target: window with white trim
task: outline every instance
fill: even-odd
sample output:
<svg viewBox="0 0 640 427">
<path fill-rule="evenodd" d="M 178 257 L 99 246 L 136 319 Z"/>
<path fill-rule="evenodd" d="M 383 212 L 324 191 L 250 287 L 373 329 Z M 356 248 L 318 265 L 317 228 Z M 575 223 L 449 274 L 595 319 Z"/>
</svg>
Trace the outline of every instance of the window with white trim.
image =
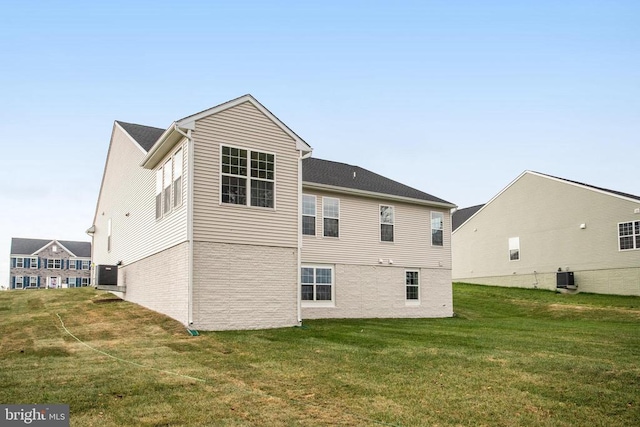
<svg viewBox="0 0 640 427">
<path fill-rule="evenodd" d="M 76 270 L 77 265 L 76 263 L 76 259 L 69 259 L 69 269 L 72 270 Z"/>
<path fill-rule="evenodd" d="M 443 213 L 439 212 L 431 212 L 431 242 L 432 246 L 443 246 L 444 222 L 444 217 Z"/>
<path fill-rule="evenodd" d="M 173 204 L 174 208 L 179 207 L 182 203 L 183 196 L 182 185 L 183 158 L 183 152 L 181 148 L 174 154 L 173 161 L 174 165 L 173 166 Z"/>
<path fill-rule="evenodd" d="M 406 270 L 405 273 L 406 298 L 407 301 L 413 301 L 411 302 L 419 301 L 419 270 Z"/>
<path fill-rule="evenodd" d="M 301 300 L 304 302 L 309 302 L 313 301 L 320 302 L 332 302 L 333 300 L 334 289 L 333 284 L 333 267 L 329 266 L 317 266 L 303 265 L 301 268 Z"/>
<path fill-rule="evenodd" d="M 23 284 L 23 276 L 15 276 L 15 288 L 18 289 L 23 289 L 24 285 Z"/>
<path fill-rule="evenodd" d="M 89 270 L 90 268 L 90 260 L 82 260 L 82 264 L 81 266 L 82 270 Z"/>
<path fill-rule="evenodd" d="M 338 198 L 324 197 L 322 198 L 323 208 L 323 237 L 339 237 L 339 229 L 340 207 L 340 201 Z"/>
<path fill-rule="evenodd" d="M 275 154 L 226 146 L 221 146 L 221 153 L 221 202 L 227 204 L 235 204 L 271 208 L 275 208 Z M 247 194 L 248 180 L 250 193 L 248 198 Z"/>
<path fill-rule="evenodd" d="M 60 259 L 48 259 L 47 262 L 47 268 L 50 269 L 61 269 L 62 260 Z"/>
<path fill-rule="evenodd" d="M 618 223 L 619 250 L 627 250 L 640 249 L 640 221 L 632 221 L 628 222 Z"/>
<path fill-rule="evenodd" d="M 392 206 L 380 205 L 380 240 L 383 242 L 394 242 L 394 207 Z"/>
<path fill-rule="evenodd" d="M 52 252 L 54 252 L 54 253 L 58 251 L 57 245 L 53 245 L 52 248 Z"/>
<path fill-rule="evenodd" d="M 305 235 L 316 236 L 316 196 L 312 195 L 307 195 L 303 194 L 302 199 L 302 234 Z"/>
<path fill-rule="evenodd" d="M 520 246 L 519 237 L 513 237 L 508 239 L 509 251 L 509 260 L 512 261 L 516 261 L 520 259 Z"/>
<path fill-rule="evenodd" d="M 68 280 L 68 287 L 76 287 L 76 277 L 69 277 Z"/>
<path fill-rule="evenodd" d="M 163 214 L 169 213 L 171 209 L 171 195 L 172 173 L 172 162 L 170 158 L 168 161 L 166 161 L 163 167 Z"/>
<path fill-rule="evenodd" d="M 33 269 L 37 269 L 38 267 L 38 257 L 30 257 L 30 268 Z"/>
<path fill-rule="evenodd" d="M 15 265 L 16 268 L 24 268 L 24 258 L 20 257 L 16 257 L 15 260 L 16 260 Z"/>
<path fill-rule="evenodd" d="M 89 286 L 90 282 L 90 278 L 86 277 L 82 277 L 84 278 L 81 278 L 81 285 L 84 287 Z"/>
<path fill-rule="evenodd" d="M 156 219 L 160 219 L 162 216 L 162 190 L 163 172 L 162 174 L 163 169 L 159 168 L 156 172 L 156 190 L 155 209 Z"/>
<path fill-rule="evenodd" d="M 37 287 L 38 285 L 38 277 L 36 276 L 30 276 L 29 281 L 29 287 Z"/>
</svg>

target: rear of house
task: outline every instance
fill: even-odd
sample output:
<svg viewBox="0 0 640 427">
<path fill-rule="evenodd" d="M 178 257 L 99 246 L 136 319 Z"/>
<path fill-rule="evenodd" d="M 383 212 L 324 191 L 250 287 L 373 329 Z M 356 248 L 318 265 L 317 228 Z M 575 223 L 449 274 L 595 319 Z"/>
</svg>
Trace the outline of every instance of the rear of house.
<svg viewBox="0 0 640 427">
<path fill-rule="evenodd" d="M 310 159 L 311 147 L 254 98 L 247 95 L 177 121 L 165 129 L 115 122 L 94 221 L 90 230 L 94 243 L 94 263 L 118 266 L 118 295 L 172 317 L 197 330 L 257 329 L 298 325 L 303 318 L 330 317 L 448 317 L 451 313 L 450 203 L 358 168 L 359 177 L 351 182 L 373 182 L 383 187 L 367 189 L 344 182 L 332 183 L 337 173 L 353 173 L 353 166 Z M 314 217 L 314 239 L 309 235 L 309 217 Z"/>
<path fill-rule="evenodd" d="M 586 292 L 627 295 L 640 295 L 640 197 L 530 171 L 526 171 L 484 206 L 478 207 L 453 233 L 453 280 L 490 285 L 553 289 L 557 287 L 558 273 L 570 273 L 579 291 Z"/>
</svg>

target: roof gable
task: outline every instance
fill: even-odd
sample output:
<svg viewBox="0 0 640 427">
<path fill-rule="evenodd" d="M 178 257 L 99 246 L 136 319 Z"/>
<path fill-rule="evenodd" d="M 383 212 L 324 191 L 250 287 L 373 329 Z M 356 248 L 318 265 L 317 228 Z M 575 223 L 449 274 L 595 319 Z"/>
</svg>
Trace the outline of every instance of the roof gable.
<svg viewBox="0 0 640 427">
<path fill-rule="evenodd" d="M 511 187 L 525 175 L 533 175 L 538 177 L 557 181 L 589 190 L 636 202 L 640 202 L 640 197 L 626 193 L 599 187 L 575 181 L 557 177 L 538 172 L 526 170 L 516 178 L 484 205 L 477 205 L 481 206 L 456 227 L 453 228 L 453 232 L 474 217 L 497 198 Z"/>
<path fill-rule="evenodd" d="M 444 205 L 448 207 L 454 207 L 454 204 L 380 175 L 360 167 L 337 162 L 313 158 L 307 158 L 302 161 L 302 173 L 303 185 L 311 186 L 318 185 L 322 187 L 347 189 L 352 191 L 366 193 L 373 195 L 390 196 L 418 201 Z"/>
</svg>

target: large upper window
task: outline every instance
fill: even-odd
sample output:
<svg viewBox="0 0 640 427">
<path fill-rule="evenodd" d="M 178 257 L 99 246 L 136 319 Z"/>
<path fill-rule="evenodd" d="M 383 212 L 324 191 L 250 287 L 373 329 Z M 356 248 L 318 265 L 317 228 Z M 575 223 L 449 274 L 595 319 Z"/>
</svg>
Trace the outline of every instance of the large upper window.
<svg viewBox="0 0 640 427">
<path fill-rule="evenodd" d="M 510 261 L 516 261 L 520 259 L 520 244 L 519 237 L 511 237 L 513 238 L 509 238 L 508 242 L 509 248 L 509 257 Z"/>
<path fill-rule="evenodd" d="M 30 268 L 34 269 L 38 268 L 38 257 L 31 257 L 30 260 Z"/>
<path fill-rule="evenodd" d="M 302 301 L 333 301 L 333 271 L 332 267 L 321 266 L 302 266 L 301 271 L 301 297 Z"/>
<path fill-rule="evenodd" d="M 222 176 L 221 199 L 222 203 L 246 205 L 271 208 L 275 207 L 275 155 L 270 153 L 254 151 L 226 146 L 222 146 L 221 167 Z M 249 198 L 247 192 L 248 185 L 250 190 Z"/>
<path fill-rule="evenodd" d="M 15 267 L 18 268 L 23 268 L 24 266 L 24 258 L 20 257 L 16 257 L 15 260 Z"/>
<path fill-rule="evenodd" d="M 170 158 L 163 166 L 163 201 L 164 199 L 163 208 L 164 214 L 170 213 L 171 208 L 171 195 L 172 173 L 172 163 Z"/>
<path fill-rule="evenodd" d="M 75 270 L 77 267 L 77 260 L 73 259 L 69 259 L 69 269 L 71 270 Z"/>
<path fill-rule="evenodd" d="M 410 270 L 405 272 L 406 296 L 406 300 L 411 301 L 419 301 L 419 272 L 416 270 Z"/>
<path fill-rule="evenodd" d="M 315 236 L 316 232 L 316 196 L 310 195 L 303 195 L 302 202 L 302 235 L 308 235 Z"/>
<path fill-rule="evenodd" d="M 323 235 L 326 237 L 339 237 L 339 228 L 340 206 L 340 200 L 336 198 L 323 197 L 322 204 L 323 202 Z"/>
<path fill-rule="evenodd" d="M 183 196 L 182 185 L 183 155 L 183 152 L 181 148 L 175 154 L 173 158 L 173 198 L 173 206 L 177 207 L 181 205 Z"/>
<path fill-rule="evenodd" d="M 160 219 L 162 216 L 162 189 L 163 173 L 163 169 L 161 168 L 156 171 L 156 190 L 155 209 L 155 213 L 156 219 Z"/>
<path fill-rule="evenodd" d="M 82 260 L 82 264 L 81 266 L 82 270 L 89 270 L 90 268 L 90 260 Z"/>
<path fill-rule="evenodd" d="M 381 205 L 380 208 L 380 240 L 383 242 L 394 242 L 394 207 Z"/>
<path fill-rule="evenodd" d="M 618 223 L 619 246 L 619 250 L 623 250 L 640 249 L 640 221 L 636 221 L 634 222 L 630 222 Z"/>
<path fill-rule="evenodd" d="M 443 213 L 439 212 L 431 212 L 431 234 L 432 246 L 443 246 L 444 218 Z"/>
</svg>

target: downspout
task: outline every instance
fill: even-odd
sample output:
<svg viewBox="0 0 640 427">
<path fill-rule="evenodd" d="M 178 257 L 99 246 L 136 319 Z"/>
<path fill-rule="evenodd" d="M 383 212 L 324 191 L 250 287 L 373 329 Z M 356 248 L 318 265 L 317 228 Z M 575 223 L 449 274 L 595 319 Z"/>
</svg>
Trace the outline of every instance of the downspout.
<svg viewBox="0 0 640 427">
<path fill-rule="evenodd" d="M 311 156 L 311 152 L 304 154 L 300 150 L 298 170 L 298 242 L 297 261 L 298 265 L 297 272 L 297 283 L 296 287 L 297 303 L 298 326 L 302 326 L 301 289 L 301 264 L 302 240 L 302 193 L 302 160 L 303 160 Z"/>
<path fill-rule="evenodd" d="M 188 152 L 187 181 L 188 179 L 187 190 L 187 221 L 188 265 L 187 279 L 188 291 L 188 311 L 187 315 L 188 329 L 193 323 L 193 264 L 194 266 L 193 251 L 194 246 L 193 237 L 193 213 L 194 203 L 193 192 L 194 160 L 194 146 L 191 129 L 188 129 L 186 133 L 179 129 L 177 125 L 174 125 L 174 129 L 179 133 L 187 138 Z"/>
</svg>

